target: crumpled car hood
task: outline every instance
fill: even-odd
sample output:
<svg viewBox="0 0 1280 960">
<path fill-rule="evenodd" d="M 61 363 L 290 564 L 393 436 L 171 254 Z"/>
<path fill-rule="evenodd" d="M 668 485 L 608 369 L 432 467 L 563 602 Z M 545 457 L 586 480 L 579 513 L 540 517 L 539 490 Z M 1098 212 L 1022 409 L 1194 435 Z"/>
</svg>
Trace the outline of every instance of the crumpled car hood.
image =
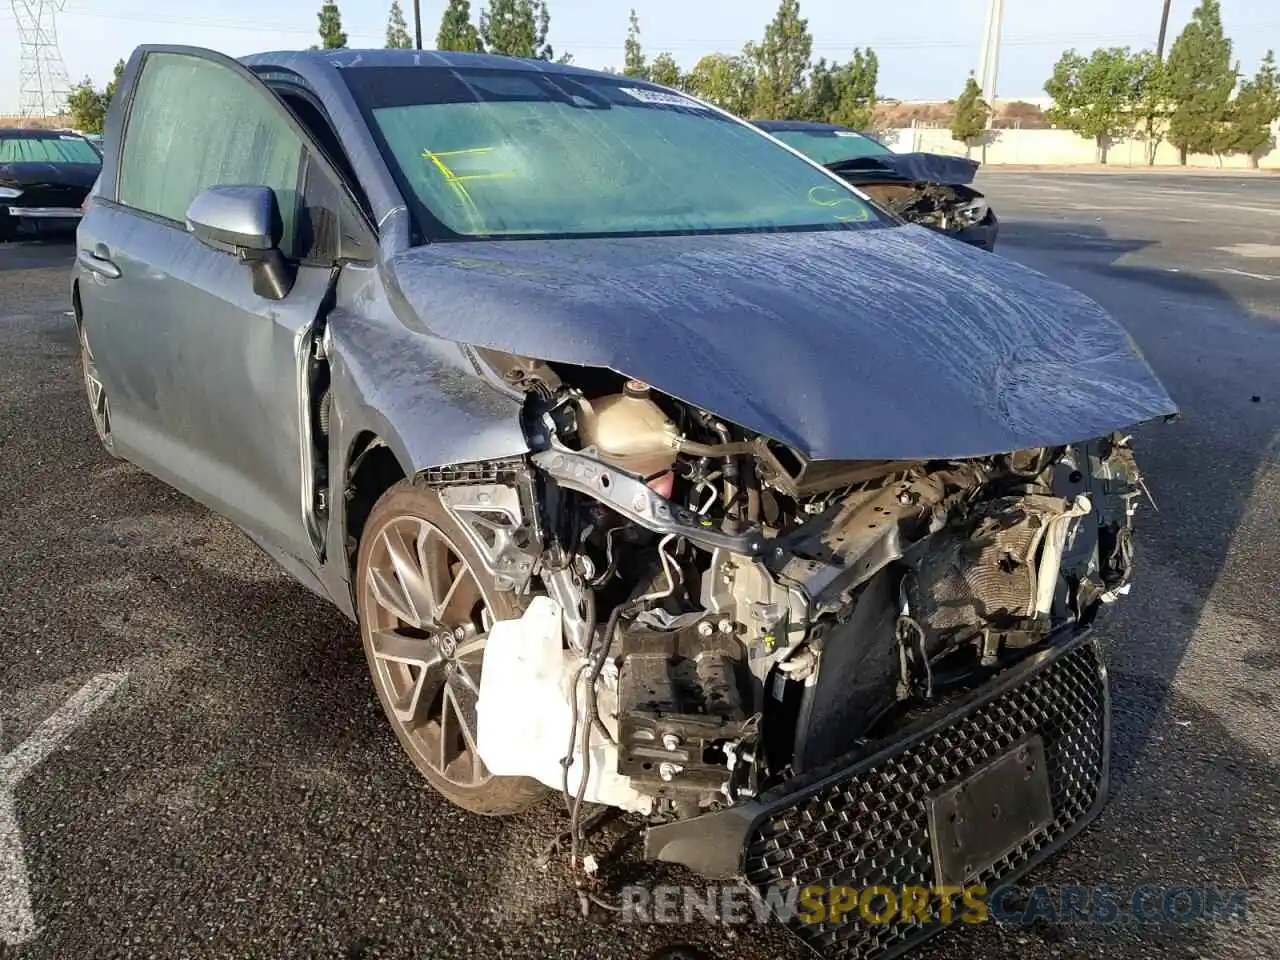
<svg viewBox="0 0 1280 960">
<path fill-rule="evenodd" d="M 946 185 L 966 185 L 972 183 L 980 166 L 978 161 L 961 157 L 924 153 L 905 153 L 901 154 L 877 155 L 853 158 L 829 165 L 832 171 L 856 183 L 861 179 L 874 179 L 876 174 L 885 172 L 910 181 Z"/>
<path fill-rule="evenodd" d="M 914 226 L 841 231 L 601 239 L 491 241 L 437 244 L 410 250 L 389 262 L 399 287 L 432 333 L 452 340 L 546 360 L 610 368 L 819 459 L 902 459 L 955 458 L 1082 441 L 1177 411 L 1174 404 L 1125 331 L 1098 304 L 1037 272 Z"/>
</svg>

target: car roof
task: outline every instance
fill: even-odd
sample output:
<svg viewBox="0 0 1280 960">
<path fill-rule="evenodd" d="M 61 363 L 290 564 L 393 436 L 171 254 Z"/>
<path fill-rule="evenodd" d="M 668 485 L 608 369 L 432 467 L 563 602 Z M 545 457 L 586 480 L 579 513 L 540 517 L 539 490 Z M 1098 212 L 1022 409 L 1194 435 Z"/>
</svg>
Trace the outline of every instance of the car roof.
<svg viewBox="0 0 1280 960">
<path fill-rule="evenodd" d="M 354 69 L 383 67 L 486 68 L 548 73 L 603 76 L 615 76 L 605 72 L 540 59 L 518 58 L 497 55 L 444 51 L 402 49 L 343 49 L 292 51 L 268 51 L 241 58 L 243 62 L 257 66 L 276 65 L 284 67 L 305 59 L 341 69 Z"/>
<path fill-rule="evenodd" d="M 83 139 L 82 135 L 70 130 L 34 128 L 8 128 L 0 127 L 0 138 L 34 138 L 57 137 L 79 137 Z"/>
<path fill-rule="evenodd" d="M 759 128 L 768 131 L 811 131 L 818 132 L 851 130 L 852 128 L 837 124 L 807 121 L 785 120 L 756 120 L 751 122 Z"/>
</svg>

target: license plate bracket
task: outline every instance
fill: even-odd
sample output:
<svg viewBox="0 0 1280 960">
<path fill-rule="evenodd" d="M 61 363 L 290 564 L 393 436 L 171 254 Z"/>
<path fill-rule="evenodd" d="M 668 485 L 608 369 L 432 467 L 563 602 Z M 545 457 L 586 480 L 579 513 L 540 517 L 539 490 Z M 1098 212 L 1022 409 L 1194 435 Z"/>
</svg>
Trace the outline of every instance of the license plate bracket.
<svg viewBox="0 0 1280 960">
<path fill-rule="evenodd" d="M 1036 733 L 1014 744 L 1008 751 L 959 780 L 930 795 L 927 804 L 936 881 L 939 886 L 962 886 L 1003 857 L 1028 837 L 1051 824 L 1054 815 L 1043 739 Z"/>
</svg>

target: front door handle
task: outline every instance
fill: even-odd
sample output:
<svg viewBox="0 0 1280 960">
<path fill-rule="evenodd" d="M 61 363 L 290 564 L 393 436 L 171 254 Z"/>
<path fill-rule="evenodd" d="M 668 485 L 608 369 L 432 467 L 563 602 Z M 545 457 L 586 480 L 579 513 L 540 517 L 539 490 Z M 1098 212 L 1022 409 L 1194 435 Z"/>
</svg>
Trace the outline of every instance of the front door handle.
<svg viewBox="0 0 1280 960">
<path fill-rule="evenodd" d="M 91 272 L 108 279 L 118 279 L 121 275 L 121 271 L 110 259 L 96 251 L 80 250 L 77 254 L 77 259 L 80 265 Z"/>
</svg>

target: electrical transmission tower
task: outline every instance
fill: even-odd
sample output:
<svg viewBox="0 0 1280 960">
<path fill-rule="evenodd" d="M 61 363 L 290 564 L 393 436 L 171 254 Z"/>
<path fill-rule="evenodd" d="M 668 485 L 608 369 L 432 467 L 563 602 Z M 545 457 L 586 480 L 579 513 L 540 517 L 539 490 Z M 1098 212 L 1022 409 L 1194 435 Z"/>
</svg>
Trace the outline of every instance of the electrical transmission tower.
<svg viewBox="0 0 1280 960">
<path fill-rule="evenodd" d="M 66 68 L 58 45 L 55 16 L 64 6 L 66 0 L 11 0 L 20 42 L 20 114 L 24 117 L 45 117 L 59 115 L 65 110 L 69 84 Z"/>
</svg>

